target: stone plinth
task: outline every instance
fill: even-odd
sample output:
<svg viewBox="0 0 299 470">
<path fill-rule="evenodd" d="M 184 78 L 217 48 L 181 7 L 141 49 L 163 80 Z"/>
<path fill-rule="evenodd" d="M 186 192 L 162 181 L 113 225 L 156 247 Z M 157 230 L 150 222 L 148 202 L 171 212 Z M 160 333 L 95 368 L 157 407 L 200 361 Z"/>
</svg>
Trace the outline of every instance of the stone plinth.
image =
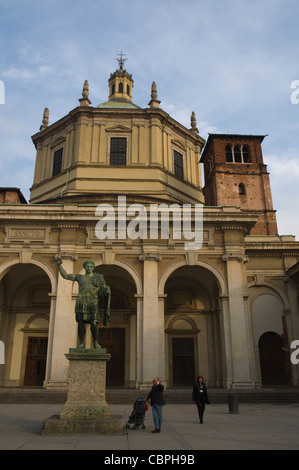
<svg viewBox="0 0 299 470">
<path fill-rule="evenodd" d="M 67 400 L 60 414 L 51 417 L 44 421 L 42 435 L 53 434 L 78 433 L 111 434 L 122 434 L 124 425 L 122 416 L 111 416 L 108 403 L 106 401 L 106 363 L 111 358 L 106 349 L 81 349 L 70 349 L 66 357 L 69 361 Z"/>
</svg>

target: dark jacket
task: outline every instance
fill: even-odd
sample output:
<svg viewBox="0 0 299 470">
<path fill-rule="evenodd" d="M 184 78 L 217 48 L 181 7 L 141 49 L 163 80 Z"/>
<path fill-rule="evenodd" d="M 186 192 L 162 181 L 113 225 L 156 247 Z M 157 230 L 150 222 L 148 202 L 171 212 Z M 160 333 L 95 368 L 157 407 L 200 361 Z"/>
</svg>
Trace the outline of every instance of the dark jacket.
<svg viewBox="0 0 299 470">
<path fill-rule="evenodd" d="M 151 390 L 146 399 L 147 401 L 150 397 L 151 401 L 151 406 L 155 404 L 161 405 L 165 405 L 165 403 L 163 395 L 164 386 L 163 385 L 159 383 L 159 384 L 153 386 Z"/>
<path fill-rule="evenodd" d="M 193 402 L 197 403 L 203 403 L 210 404 L 210 402 L 208 396 L 207 389 L 205 384 L 203 381 L 200 385 L 199 381 L 194 384 L 193 391 Z"/>
</svg>

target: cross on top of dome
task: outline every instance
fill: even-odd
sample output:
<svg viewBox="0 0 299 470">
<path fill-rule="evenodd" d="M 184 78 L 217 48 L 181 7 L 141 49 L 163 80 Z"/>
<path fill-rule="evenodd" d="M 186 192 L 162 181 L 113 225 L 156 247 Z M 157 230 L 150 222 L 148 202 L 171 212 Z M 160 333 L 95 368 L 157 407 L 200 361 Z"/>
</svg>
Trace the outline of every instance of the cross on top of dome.
<svg viewBox="0 0 299 470">
<path fill-rule="evenodd" d="M 115 61 L 116 59 L 119 63 L 119 66 L 120 70 L 123 70 L 123 67 L 126 60 L 127 60 L 129 59 L 125 59 L 123 56 L 127 55 L 122 53 L 124 52 L 121 51 L 121 53 L 116 55 L 120 56 L 120 58 L 116 58 Z"/>
</svg>

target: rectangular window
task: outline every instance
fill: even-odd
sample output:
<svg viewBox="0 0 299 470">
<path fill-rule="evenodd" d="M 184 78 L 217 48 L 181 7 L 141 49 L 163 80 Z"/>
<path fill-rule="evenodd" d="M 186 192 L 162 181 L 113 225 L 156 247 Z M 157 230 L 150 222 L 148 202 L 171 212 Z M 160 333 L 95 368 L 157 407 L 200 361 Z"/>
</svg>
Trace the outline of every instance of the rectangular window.
<svg viewBox="0 0 299 470">
<path fill-rule="evenodd" d="M 183 155 L 178 152 L 175 149 L 174 151 L 174 172 L 175 174 L 178 178 L 183 179 Z"/>
<path fill-rule="evenodd" d="M 126 156 L 127 140 L 126 138 L 112 137 L 111 136 L 110 147 L 110 165 L 126 165 Z"/>
<path fill-rule="evenodd" d="M 62 166 L 62 162 L 63 148 L 60 149 L 54 152 L 53 167 L 52 176 L 55 176 L 61 173 Z"/>
</svg>

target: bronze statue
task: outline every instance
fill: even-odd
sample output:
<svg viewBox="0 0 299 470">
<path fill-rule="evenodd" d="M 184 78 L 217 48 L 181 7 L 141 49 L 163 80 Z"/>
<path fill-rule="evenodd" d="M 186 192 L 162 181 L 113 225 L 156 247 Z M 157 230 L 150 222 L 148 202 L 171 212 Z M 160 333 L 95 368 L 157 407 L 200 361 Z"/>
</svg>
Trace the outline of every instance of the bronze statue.
<svg viewBox="0 0 299 470">
<path fill-rule="evenodd" d="M 100 320 L 98 304 L 100 298 L 104 297 L 105 303 L 103 325 L 106 326 L 109 324 L 110 314 L 110 307 L 111 293 L 110 288 L 106 285 L 104 277 L 102 274 L 94 273 L 95 264 L 92 260 L 88 260 L 83 263 L 83 266 L 85 270 L 85 275 L 75 274 L 67 274 L 63 267 L 61 258 L 57 258 L 58 269 L 64 279 L 78 282 L 79 288 L 79 292 L 77 297 L 75 309 L 76 319 L 78 323 L 78 334 L 80 343 L 79 348 L 85 348 L 84 342 L 86 330 L 85 329 L 85 324 L 89 322 L 95 350 L 101 348 L 98 342 L 98 324 Z"/>
</svg>

